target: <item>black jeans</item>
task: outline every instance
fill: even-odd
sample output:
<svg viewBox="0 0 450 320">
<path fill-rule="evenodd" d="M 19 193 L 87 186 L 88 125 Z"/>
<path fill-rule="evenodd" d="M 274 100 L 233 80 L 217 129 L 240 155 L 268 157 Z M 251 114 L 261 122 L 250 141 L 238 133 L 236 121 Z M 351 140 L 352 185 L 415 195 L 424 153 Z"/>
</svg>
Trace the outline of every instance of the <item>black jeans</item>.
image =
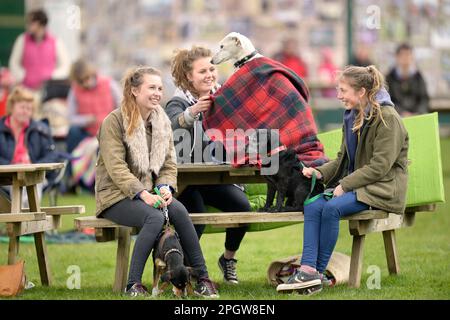
<svg viewBox="0 0 450 320">
<path fill-rule="evenodd" d="M 247 212 L 251 210 L 251 207 L 245 193 L 237 187 L 233 185 L 207 185 L 197 186 L 188 186 L 177 199 L 186 207 L 189 213 L 202 213 L 207 212 L 205 205 L 209 205 L 218 209 L 224 212 Z M 225 249 L 232 251 L 237 251 L 244 237 L 247 230 L 247 226 L 234 228 L 226 228 Z M 195 225 L 195 226 L 199 240 L 205 228 L 205 225 Z"/>
<path fill-rule="evenodd" d="M 165 222 L 164 216 L 161 210 L 151 207 L 140 199 L 132 200 L 127 198 L 115 204 L 102 212 L 102 216 L 116 223 L 126 226 L 140 228 L 135 244 L 132 255 L 128 280 L 128 284 L 132 284 L 137 282 L 142 283 L 142 276 L 146 262 L 155 244 L 155 240 L 162 229 Z M 195 269 L 199 278 L 208 277 L 208 274 L 205 262 L 195 230 L 185 207 L 177 200 L 173 198 L 173 202 L 168 206 L 169 220 L 179 235 L 181 244 L 189 265 Z"/>
</svg>

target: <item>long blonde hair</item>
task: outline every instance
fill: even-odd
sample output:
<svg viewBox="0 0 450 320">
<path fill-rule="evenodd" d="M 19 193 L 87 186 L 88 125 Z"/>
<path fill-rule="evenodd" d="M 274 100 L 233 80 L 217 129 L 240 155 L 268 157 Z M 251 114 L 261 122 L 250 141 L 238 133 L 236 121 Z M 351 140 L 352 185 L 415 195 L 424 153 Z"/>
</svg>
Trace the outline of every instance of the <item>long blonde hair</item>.
<svg viewBox="0 0 450 320">
<path fill-rule="evenodd" d="M 338 74 L 338 81 L 342 80 L 349 84 L 356 92 L 363 88 L 365 89 L 370 109 L 366 118 L 364 113 L 365 106 L 361 104 L 358 105 L 357 112 L 352 131 L 356 132 L 363 126 L 364 120 L 371 120 L 373 117 L 380 118 L 382 122 L 386 125 L 381 113 L 381 105 L 377 102 L 376 97 L 377 92 L 385 87 L 385 81 L 384 77 L 378 69 L 373 65 L 365 67 L 353 66 L 348 66 Z"/>
<path fill-rule="evenodd" d="M 137 104 L 136 99 L 132 92 L 132 88 L 138 88 L 143 82 L 143 77 L 145 74 L 154 75 L 161 77 L 161 72 L 153 67 L 143 66 L 139 66 L 128 70 L 122 80 L 123 86 L 123 98 L 121 102 L 121 111 L 123 116 L 127 121 L 128 125 L 126 129 L 126 135 L 128 136 L 132 135 L 134 131 L 138 126 L 141 115 Z"/>
<path fill-rule="evenodd" d="M 201 58 L 205 58 L 212 57 L 212 51 L 206 47 L 198 46 L 193 45 L 191 49 L 180 49 L 176 51 L 171 63 L 171 71 L 174 82 L 176 86 L 184 90 L 187 90 L 193 94 L 198 95 L 198 94 L 192 84 L 188 79 L 188 75 L 193 69 L 193 63 L 197 60 Z"/>
</svg>

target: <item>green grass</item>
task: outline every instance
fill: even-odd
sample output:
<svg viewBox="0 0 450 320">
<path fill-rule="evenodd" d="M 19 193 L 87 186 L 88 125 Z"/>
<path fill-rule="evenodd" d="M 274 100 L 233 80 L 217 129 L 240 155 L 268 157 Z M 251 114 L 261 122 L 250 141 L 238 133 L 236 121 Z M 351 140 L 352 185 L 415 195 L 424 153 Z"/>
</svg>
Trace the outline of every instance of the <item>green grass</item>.
<svg viewBox="0 0 450 320">
<path fill-rule="evenodd" d="M 438 205 L 437 211 L 430 213 L 418 213 L 413 227 L 398 230 L 396 234 L 400 267 L 400 275 L 389 276 L 386 264 L 382 234 L 370 234 L 366 238 L 361 289 L 350 289 L 345 284 L 331 289 L 326 289 L 321 293 L 307 298 L 296 294 L 286 295 L 279 295 L 274 288 L 267 284 L 266 275 L 267 267 L 272 260 L 297 254 L 301 251 L 303 225 L 296 225 L 267 231 L 250 233 L 246 235 L 237 256 L 240 284 L 236 286 L 223 284 L 216 261 L 223 250 L 224 234 L 207 234 L 202 237 L 201 243 L 211 278 L 220 284 L 220 299 L 265 300 L 280 299 L 450 299 L 450 293 L 450 235 L 449 231 L 450 187 L 450 138 L 441 140 L 443 169 L 447 203 Z M 26 269 L 29 279 L 35 283 L 37 287 L 26 291 L 20 299 L 127 299 L 121 295 L 113 294 L 111 290 L 114 276 L 116 242 L 68 245 L 48 244 L 48 251 L 54 284 L 49 288 L 40 285 L 34 246 L 30 244 L 21 244 L 20 255 L 26 262 Z M 59 204 L 84 204 L 88 214 L 94 214 L 95 204 L 92 197 L 85 195 L 76 197 L 67 196 L 60 199 Z M 71 265 L 78 265 L 81 270 L 81 290 L 69 290 L 65 284 L 69 276 L 66 269 Z M 348 223 L 342 221 L 340 234 L 336 250 L 346 254 L 351 253 L 351 238 L 348 231 Z M 366 282 L 371 274 L 367 273 L 367 268 L 373 264 L 381 269 L 381 289 L 368 289 Z M 151 286 L 151 263 L 149 263 L 144 274 L 144 284 Z M 7 244 L 0 244 L 0 263 L 6 263 Z M 73 229 L 73 217 L 65 217 L 62 230 Z M 173 299 L 168 292 L 160 299 Z"/>
</svg>

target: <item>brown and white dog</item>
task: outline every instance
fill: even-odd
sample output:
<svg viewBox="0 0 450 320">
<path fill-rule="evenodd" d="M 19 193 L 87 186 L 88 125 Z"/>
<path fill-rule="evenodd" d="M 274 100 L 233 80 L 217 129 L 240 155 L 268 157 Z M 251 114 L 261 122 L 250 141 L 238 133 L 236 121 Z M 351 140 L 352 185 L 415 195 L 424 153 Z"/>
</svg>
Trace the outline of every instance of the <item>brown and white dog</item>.
<svg viewBox="0 0 450 320">
<path fill-rule="evenodd" d="M 190 281 L 191 274 L 193 275 L 193 269 L 184 265 L 184 254 L 177 233 L 170 227 L 166 227 L 163 232 L 156 246 L 153 251 L 153 282 L 152 295 L 156 296 L 163 292 L 170 282 L 173 286 L 173 293 L 178 297 L 186 296 L 188 293 L 192 293 L 192 287 Z M 163 284 L 159 287 L 160 279 Z"/>
</svg>

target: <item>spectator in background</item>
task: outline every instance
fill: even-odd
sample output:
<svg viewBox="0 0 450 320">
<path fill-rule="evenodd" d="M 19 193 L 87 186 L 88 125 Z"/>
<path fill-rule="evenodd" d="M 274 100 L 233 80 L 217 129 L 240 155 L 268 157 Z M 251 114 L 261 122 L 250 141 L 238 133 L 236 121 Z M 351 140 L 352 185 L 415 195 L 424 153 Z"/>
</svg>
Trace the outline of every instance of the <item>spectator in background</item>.
<svg viewBox="0 0 450 320">
<path fill-rule="evenodd" d="M 13 80 L 10 72 L 7 68 L 3 67 L 1 68 L 0 69 L 0 117 L 4 116 L 6 114 L 6 110 L 7 102 L 8 95 L 13 84 Z"/>
<path fill-rule="evenodd" d="M 29 13 L 27 17 L 27 31 L 19 36 L 15 41 L 9 62 L 10 69 L 15 80 L 19 83 L 28 88 L 36 91 L 40 89 L 45 81 L 52 79 L 60 79 L 67 78 L 70 67 L 70 61 L 63 43 L 48 32 L 47 28 L 48 18 L 46 14 L 43 10 L 36 10 Z"/>
<path fill-rule="evenodd" d="M 46 163 L 59 162 L 60 158 L 58 153 L 55 150 L 54 142 L 49 128 L 47 124 L 41 121 L 36 121 L 32 119 L 33 114 L 36 108 L 35 97 L 31 91 L 18 85 L 10 94 L 7 101 L 6 116 L 0 118 L 0 165 L 15 164 Z M 54 174 L 51 172 L 46 175 L 48 179 L 54 178 Z M 42 186 L 38 186 L 38 190 L 39 198 L 42 193 Z"/>
<path fill-rule="evenodd" d="M 70 75 L 72 82 L 71 88 L 68 94 L 68 101 L 69 117 L 71 126 L 67 138 L 67 152 L 72 152 L 85 137 L 95 137 L 100 126 L 105 117 L 119 105 L 121 93 L 119 85 L 111 78 L 99 75 L 95 67 L 81 58 L 73 64 Z"/>
<path fill-rule="evenodd" d="M 97 158 L 98 142 L 96 136 L 101 123 L 110 112 L 117 108 L 120 102 L 121 92 L 118 84 L 111 78 L 99 75 L 96 69 L 93 65 L 82 59 L 80 59 L 73 64 L 70 77 L 72 83 L 67 98 L 70 127 L 66 140 L 67 146 L 67 152 L 71 154 L 73 158 L 68 166 L 67 175 L 70 178 L 67 186 L 69 190 L 77 192 L 77 185 L 93 192 L 95 180 L 95 165 Z"/>
<path fill-rule="evenodd" d="M 298 75 L 302 78 L 308 78 L 308 70 L 306 64 L 298 53 L 298 43 L 296 39 L 292 38 L 286 38 L 282 43 L 281 51 L 274 55 L 274 59 L 280 62 L 286 66 L 291 69 Z"/>
<path fill-rule="evenodd" d="M 358 45 L 350 60 L 350 65 L 366 67 L 372 65 L 373 65 L 373 63 L 370 58 L 370 52 L 369 48 L 365 45 L 360 44 L 362 45 Z"/>
<path fill-rule="evenodd" d="M 336 88 L 335 90 L 336 76 L 337 68 L 333 61 L 333 54 L 330 48 L 324 48 L 321 52 L 321 60 L 320 64 L 318 68 L 318 77 L 321 84 L 324 88 L 321 91 L 322 97 L 333 98 L 336 96 Z"/>
<path fill-rule="evenodd" d="M 411 46 L 407 44 L 401 44 L 396 51 L 396 66 L 394 66 L 386 76 L 389 92 L 399 114 L 404 117 L 414 115 L 427 113 L 429 109 L 429 98 L 425 82 L 420 72 L 414 63 L 413 51 Z"/>
</svg>

